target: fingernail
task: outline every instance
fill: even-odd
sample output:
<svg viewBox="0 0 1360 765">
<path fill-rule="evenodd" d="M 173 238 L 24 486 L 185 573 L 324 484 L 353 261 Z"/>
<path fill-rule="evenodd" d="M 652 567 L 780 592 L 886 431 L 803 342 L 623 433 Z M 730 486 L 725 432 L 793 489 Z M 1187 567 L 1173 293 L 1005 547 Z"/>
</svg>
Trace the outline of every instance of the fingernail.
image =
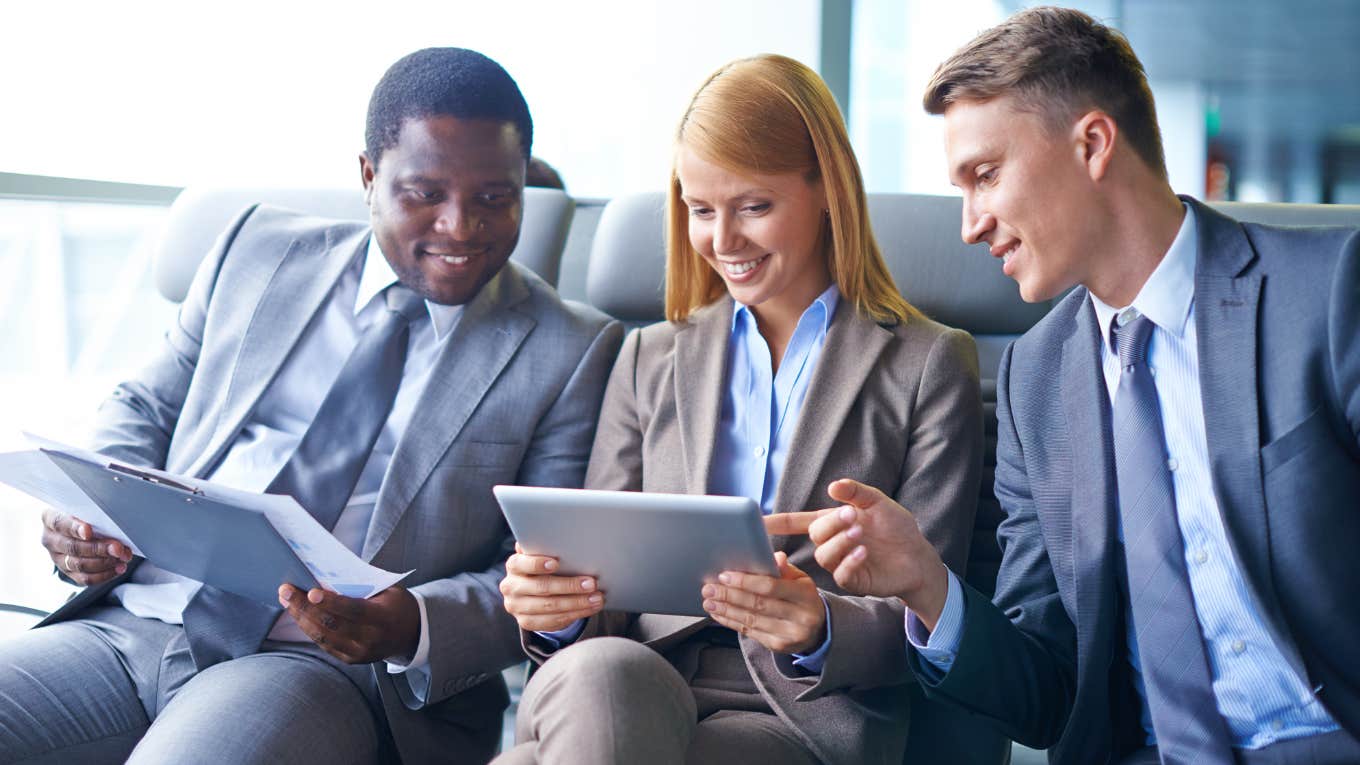
<svg viewBox="0 0 1360 765">
<path fill-rule="evenodd" d="M 89 540 L 91 537 L 91 531 L 89 525 L 81 524 L 78 529 L 78 535 L 83 540 Z"/>
<path fill-rule="evenodd" d="M 117 557 L 118 553 L 118 547 L 116 543 L 110 543 L 107 548 L 109 556 L 113 557 Z"/>
<path fill-rule="evenodd" d="M 716 592 L 714 587 L 710 585 L 705 585 L 701 591 L 701 596 L 705 598 L 711 598 L 715 596 Z"/>
<path fill-rule="evenodd" d="M 280 589 L 279 596 L 280 601 L 286 605 L 291 600 L 292 594 L 292 589 L 286 586 Z"/>
<path fill-rule="evenodd" d="M 595 588 L 595 584 L 593 579 L 589 578 L 583 578 L 581 581 L 581 586 L 583 590 L 590 591 Z"/>
<path fill-rule="evenodd" d="M 323 594 L 321 590 L 318 589 L 314 589 L 308 592 L 308 600 L 314 604 L 320 604 L 323 599 Z"/>
<path fill-rule="evenodd" d="M 119 563 L 115 568 L 115 569 L 119 575 L 126 573 L 127 567 L 125 564 Z"/>
<path fill-rule="evenodd" d="M 289 598 L 287 595 L 281 595 L 279 598 L 280 605 L 286 608 L 288 604 Z"/>
<path fill-rule="evenodd" d="M 721 613 L 720 609 L 720 605 L 717 601 L 705 600 L 703 603 L 704 610 L 711 613 Z"/>
<path fill-rule="evenodd" d="M 857 560 L 861 560 L 865 559 L 867 552 L 866 548 L 863 545 L 856 547 L 852 552 L 850 556 Z"/>
<path fill-rule="evenodd" d="M 556 561 L 551 559 L 544 562 L 544 571 L 551 571 L 556 570 L 558 565 Z"/>
<path fill-rule="evenodd" d="M 845 506 L 840 509 L 838 516 L 841 520 L 849 522 L 855 520 L 855 511 L 852 507 Z"/>
<path fill-rule="evenodd" d="M 862 534 L 863 530 L 860 525 L 856 524 L 846 531 L 847 538 L 858 539 Z"/>
<path fill-rule="evenodd" d="M 726 584 L 731 584 L 731 577 L 728 573 L 724 572 L 719 574 L 718 578 L 721 583 Z"/>
<path fill-rule="evenodd" d="M 588 597 L 588 602 L 592 605 L 597 605 L 601 603 L 603 599 L 602 596 L 597 593 L 592 595 Z"/>
</svg>

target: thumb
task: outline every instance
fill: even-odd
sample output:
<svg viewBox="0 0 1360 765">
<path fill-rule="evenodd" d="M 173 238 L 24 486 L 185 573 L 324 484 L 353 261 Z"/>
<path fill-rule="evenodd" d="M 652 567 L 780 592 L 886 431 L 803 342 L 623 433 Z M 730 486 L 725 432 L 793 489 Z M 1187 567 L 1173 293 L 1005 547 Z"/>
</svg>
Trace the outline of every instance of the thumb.
<svg viewBox="0 0 1360 765">
<path fill-rule="evenodd" d="M 882 492 L 873 487 L 851 479 L 840 479 L 830 484 L 827 490 L 828 494 L 833 500 L 862 509 L 867 508 L 886 498 Z"/>
<path fill-rule="evenodd" d="M 775 558 L 781 579 L 786 580 L 798 579 L 807 577 L 807 574 L 800 569 L 789 560 L 786 553 L 781 551 L 775 553 Z"/>
</svg>

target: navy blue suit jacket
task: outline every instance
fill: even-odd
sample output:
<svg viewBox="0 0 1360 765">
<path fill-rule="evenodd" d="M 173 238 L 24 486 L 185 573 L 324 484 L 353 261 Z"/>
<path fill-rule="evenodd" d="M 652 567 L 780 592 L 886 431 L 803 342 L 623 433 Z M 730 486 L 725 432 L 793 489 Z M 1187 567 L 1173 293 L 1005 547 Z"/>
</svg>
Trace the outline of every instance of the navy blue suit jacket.
<svg viewBox="0 0 1360 765">
<path fill-rule="evenodd" d="M 1202 396 L 1213 487 L 1236 559 L 1272 635 L 1291 665 L 1343 727 L 1360 738 L 1360 363 L 1360 232 L 1348 229 L 1289 229 L 1240 223 L 1188 199 L 1198 217 L 1199 247 L 1194 294 Z M 998 378 L 998 460 L 995 491 L 1008 516 L 997 532 L 1004 552 L 995 601 L 967 587 L 963 636 L 957 661 L 943 678 L 934 680 L 914 651 L 910 660 L 928 695 L 948 699 L 998 723 L 1011 739 L 1049 750 L 1053 763 L 1102 763 L 1142 743 L 1127 665 L 1123 616 L 1117 581 L 1120 552 L 1108 397 L 1100 366 L 1100 335 L 1087 290 L 1078 287 L 1003 355 Z"/>
</svg>

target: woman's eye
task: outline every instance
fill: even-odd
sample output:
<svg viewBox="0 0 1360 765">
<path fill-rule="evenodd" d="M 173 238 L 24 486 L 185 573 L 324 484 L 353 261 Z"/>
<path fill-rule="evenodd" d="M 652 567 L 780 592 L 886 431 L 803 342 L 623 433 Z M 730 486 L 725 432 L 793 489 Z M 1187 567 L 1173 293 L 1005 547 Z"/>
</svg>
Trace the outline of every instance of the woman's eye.
<svg viewBox="0 0 1360 765">
<path fill-rule="evenodd" d="M 760 214 L 769 210 L 771 206 L 769 203 L 760 203 L 745 206 L 742 210 L 748 214 Z"/>
</svg>

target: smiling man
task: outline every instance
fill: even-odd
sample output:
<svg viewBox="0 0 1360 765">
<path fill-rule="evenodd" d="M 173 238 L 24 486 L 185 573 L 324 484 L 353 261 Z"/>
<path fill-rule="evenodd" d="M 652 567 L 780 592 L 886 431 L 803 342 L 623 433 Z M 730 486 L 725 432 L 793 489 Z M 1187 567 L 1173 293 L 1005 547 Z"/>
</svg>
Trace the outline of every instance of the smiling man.
<svg viewBox="0 0 1360 765">
<path fill-rule="evenodd" d="M 1122 35 L 1075 10 L 1034 7 L 985 32 L 940 66 L 925 93 L 926 110 L 944 116 L 950 177 L 963 193 L 963 239 L 986 244 L 1029 302 L 1068 296 L 1003 354 L 998 377 L 996 494 L 1008 516 L 998 532 L 1004 553 L 994 604 L 947 570 L 908 512 L 875 490 L 846 480 L 830 487 L 843 508 L 777 520 L 776 534 L 807 530 L 818 545 L 817 558 L 851 592 L 899 597 L 908 605 L 909 661 L 927 693 L 993 720 L 1014 740 L 1048 750 L 1052 762 L 1360 763 L 1360 609 L 1354 573 L 1360 526 L 1360 232 L 1343 229 L 1285 229 L 1237 222 L 1169 188 L 1152 97 L 1141 64 Z"/>
<path fill-rule="evenodd" d="M 202 266 L 156 360 L 137 378 L 120 386 L 100 411 L 94 448 L 125 461 L 199 476 L 243 489 L 291 494 L 340 541 L 377 567 L 414 573 L 403 583 L 365 601 L 281 583 L 277 607 L 251 602 L 154 567 L 110 540 L 92 539 L 89 525 L 56 509 L 46 513 L 44 542 L 61 574 L 87 588 L 38 628 L 0 645 L 0 762 L 268 762 L 487 761 L 495 750 L 507 696 L 499 671 L 521 659 L 518 628 L 502 608 L 497 587 L 513 543 L 489 489 L 498 482 L 577 487 L 582 482 L 605 380 L 621 340 L 621 328 L 596 311 L 563 303 L 552 288 L 508 259 L 518 240 L 533 125 L 519 88 L 497 63 L 471 50 L 425 49 L 397 61 L 372 93 L 360 170 L 372 226 L 316 219 L 263 205 L 247 210 L 228 228 Z"/>
</svg>

